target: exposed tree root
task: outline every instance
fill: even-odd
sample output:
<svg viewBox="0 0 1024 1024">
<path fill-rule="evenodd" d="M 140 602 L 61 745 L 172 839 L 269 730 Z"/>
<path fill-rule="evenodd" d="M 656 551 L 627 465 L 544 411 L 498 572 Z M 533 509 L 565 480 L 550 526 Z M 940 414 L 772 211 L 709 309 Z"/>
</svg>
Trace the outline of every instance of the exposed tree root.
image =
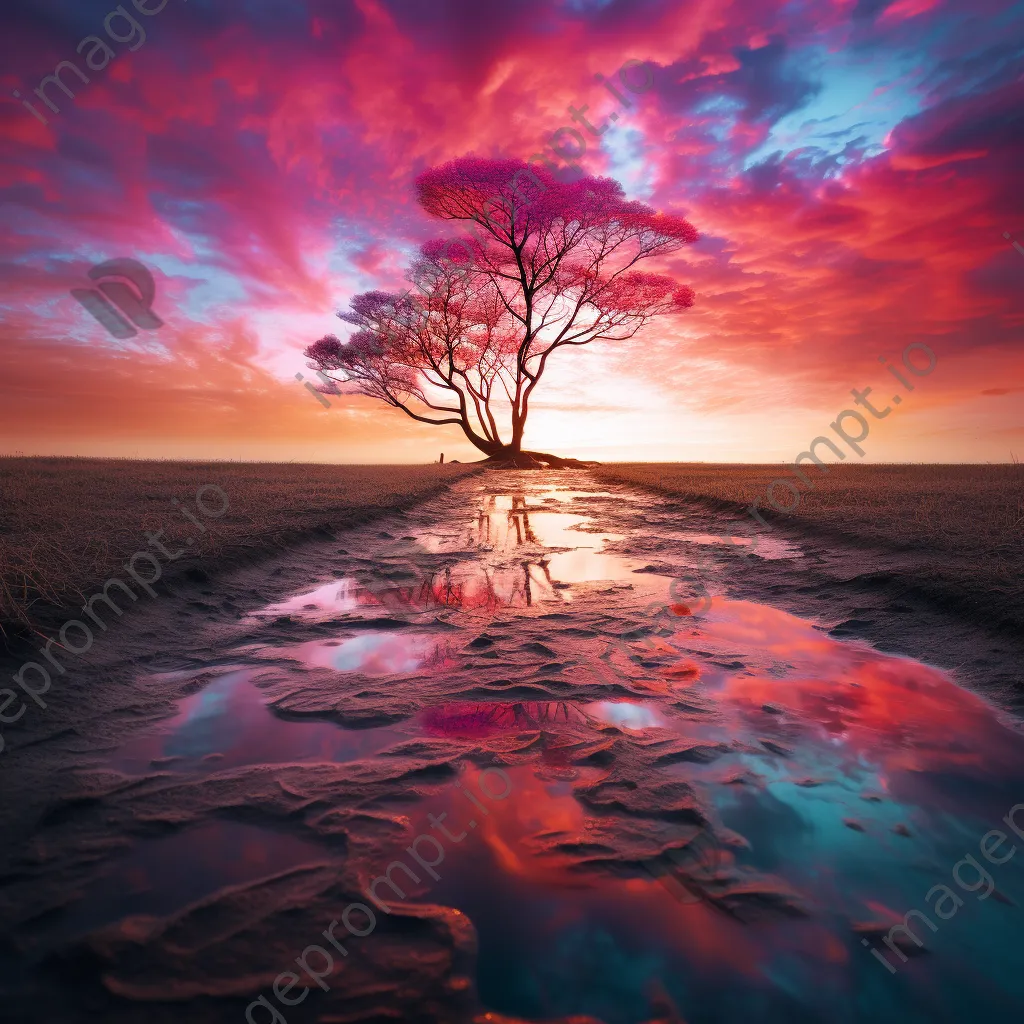
<svg viewBox="0 0 1024 1024">
<path fill-rule="evenodd" d="M 515 452 L 505 451 L 494 454 L 481 463 L 489 468 L 504 469 L 551 469 L 584 468 L 600 464 L 592 461 L 583 461 L 571 458 L 566 458 L 544 453 L 529 451 L 523 451 Z"/>
</svg>

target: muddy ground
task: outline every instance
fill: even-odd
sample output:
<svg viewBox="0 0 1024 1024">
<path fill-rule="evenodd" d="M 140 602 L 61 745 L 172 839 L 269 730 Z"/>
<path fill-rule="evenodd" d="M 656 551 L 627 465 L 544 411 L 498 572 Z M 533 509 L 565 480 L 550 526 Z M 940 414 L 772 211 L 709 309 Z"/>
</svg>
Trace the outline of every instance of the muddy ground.
<svg viewBox="0 0 1024 1024">
<path fill-rule="evenodd" d="M 481 474 L 412 509 L 215 578 L 177 581 L 114 628 L 52 683 L 46 702 L 4 729 L 0 903 L 3 1003 L 11 1021 L 232 1021 L 273 1019 L 260 996 L 290 1021 L 473 1020 L 488 1011 L 541 1020 L 585 1012 L 605 1021 L 750 1019 L 829 1020 L 949 1019 L 979 998 L 969 984 L 944 997 L 902 993 L 868 1011 L 831 1002 L 854 975 L 853 955 L 908 907 L 914 879 L 888 904 L 869 895 L 891 883 L 850 875 L 848 895 L 824 894 L 794 859 L 789 866 L 757 853 L 806 825 L 766 825 L 780 782 L 804 800 L 830 793 L 840 834 L 814 855 L 834 868 L 872 832 L 905 872 L 943 863 L 942 844 L 907 854 L 924 822 L 1013 806 L 1020 760 L 1021 643 L 962 621 L 893 582 L 885 551 L 836 545 L 779 525 L 751 557 L 742 558 L 714 538 L 751 536 L 744 520 L 626 484 L 599 483 L 586 471 Z M 274 983 L 351 903 L 367 903 L 366 885 L 430 827 L 426 817 L 441 810 L 474 825 L 432 882 L 426 870 L 366 937 L 347 936 L 350 952 L 295 1007 L 273 997 Z M 616 948 L 574 956 L 545 980 L 568 943 L 564 932 L 544 962 L 531 959 L 547 940 L 519 927 L 533 901 L 566 917 L 606 914 Z M 604 989 L 635 928 L 619 919 L 631 899 L 644 904 L 671 974 Z M 734 949 L 744 948 L 748 967 L 789 948 L 797 959 L 823 957 L 820 981 L 747 981 Z M 457 792 L 494 785 L 494 769 L 510 780 L 508 799 L 480 813 Z M 673 578 L 701 579 L 715 598 L 706 616 L 668 590 Z M 717 955 L 691 948 L 693 924 L 677 935 L 677 907 L 692 907 Z M 937 953 L 918 971 L 954 977 Z M 988 1007 L 1001 1010 L 1005 997 L 988 989 Z"/>
</svg>

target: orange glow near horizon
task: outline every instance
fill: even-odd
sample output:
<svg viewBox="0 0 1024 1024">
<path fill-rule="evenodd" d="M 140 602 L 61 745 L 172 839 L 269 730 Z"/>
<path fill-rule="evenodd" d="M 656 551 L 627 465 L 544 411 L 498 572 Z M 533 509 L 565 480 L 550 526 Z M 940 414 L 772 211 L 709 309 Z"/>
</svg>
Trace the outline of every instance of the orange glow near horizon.
<svg viewBox="0 0 1024 1024">
<path fill-rule="evenodd" d="M 805 7 L 743 0 L 727 8 L 656 0 L 640 11 L 592 0 L 544 5 L 529 19 L 492 4 L 425 22 L 403 4 L 360 0 L 310 17 L 217 20 L 196 5 L 175 4 L 153 21 L 143 55 L 119 45 L 116 60 L 49 118 L 36 118 L 17 101 L 68 53 L 59 31 L 14 14 L 0 128 L 9 156 L 2 173 L 9 219 L 0 300 L 0 452 L 144 458 L 393 463 L 479 458 L 457 428 L 430 428 L 363 397 L 336 397 L 325 410 L 294 377 L 308 371 L 303 349 L 326 333 L 352 334 L 334 315 L 362 291 L 403 289 L 408 262 L 423 241 L 453 232 L 419 208 L 412 185 L 422 171 L 463 155 L 527 159 L 548 147 L 555 130 L 582 131 L 581 171 L 621 181 L 627 197 L 690 220 L 702 236 L 697 244 L 643 266 L 694 288 L 697 302 L 687 313 L 654 319 L 631 340 L 558 352 L 532 403 L 526 447 L 600 461 L 788 462 L 854 402 L 850 389 L 870 387 L 883 405 L 900 392 L 900 408 L 872 424 L 864 461 L 1005 462 L 1023 454 L 1024 227 L 1016 201 L 1022 143 L 1013 121 L 1024 100 L 1024 78 L 1002 63 L 981 83 L 974 74 L 1003 43 L 1006 19 L 987 15 L 962 32 L 952 7 L 929 0 L 901 0 L 870 16 L 849 3 Z M 152 271 L 162 327 L 117 341 L 71 295 L 98 262 L 129 256 Z M 898 366 L 907 344 L 930 345 L 938 365 L 909 392 L 886 373 L 879 356 Z M 652 80 L 624 105 L 597 82 L 631 61 L 647 64 Z M 566 111 L 585 107 L 590 130 Z"/>
</svg>

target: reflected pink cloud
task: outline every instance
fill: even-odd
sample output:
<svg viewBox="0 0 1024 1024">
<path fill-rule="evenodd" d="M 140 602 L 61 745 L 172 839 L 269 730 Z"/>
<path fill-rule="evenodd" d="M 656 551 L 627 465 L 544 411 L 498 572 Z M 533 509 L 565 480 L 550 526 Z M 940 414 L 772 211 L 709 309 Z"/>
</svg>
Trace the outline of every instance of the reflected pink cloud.
<svg viewBox="0 0 1024 1024">
<path fill-rule="evenodd" d="M 358 672 L 369 675 L 409 674 L 424 669 L 436 669 L 448 662 L 452 655 L 434 637 L 418 634 L 383 632 L 361 634 L 333 642 L 314 641 L 291 648 L 278 648 L 278 653 L 295 658 L 309 665 L 325 667 L 341 672 Z"/>
</svg>

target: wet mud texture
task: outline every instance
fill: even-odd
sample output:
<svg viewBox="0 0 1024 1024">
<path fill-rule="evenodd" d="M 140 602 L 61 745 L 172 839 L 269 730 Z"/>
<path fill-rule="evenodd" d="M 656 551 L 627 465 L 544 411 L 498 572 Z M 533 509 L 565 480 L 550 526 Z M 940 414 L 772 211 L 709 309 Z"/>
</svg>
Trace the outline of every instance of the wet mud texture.
<svg viewBox="0 0 1024 1024">
<path fill-rule="evenodd" d="M 826 547 L 777 528 L 756 555 L 741 560 L 712 537 L 750 534 L 736 517 L 574 471 L 482 474 L 411 510 L 297 549 L 211 583 L 180 581 L 53 681 L 46 711 L 35 707 L 5 732 L 0 879 L 0 986 L 9 1021 L 240 1021 L 261 994 L 290 1022 L 590 1019 L 625 1022 L 964 1020 L 969 1007 L 1005 1012 L 1022 995 L 999 943 L 1021 928 L 1022 858 L 995 870 L 998 897 L 930 934 L 894 980 L 862 947 L 884 935 L 1024 793 L 1024 748 L 1015 718 L 1021 649 L 927 607 L 871 588 L 884 567 L 871 552 Z M 380 912 L 365 938 L 336 929 L 347 950 L 294 1007 L 274 999 L 273 982 L 353 903 L 367 903 L 366 886 L 414 842 L 442 812 L 461 841 L 442 840 L 444 859 Z M 701 578 L 716 599 L 703 617 L 667 593 L 671 578 Z M 512 780 L 501 802 L 478 795 L 488 767 Z"/>
</svg>

